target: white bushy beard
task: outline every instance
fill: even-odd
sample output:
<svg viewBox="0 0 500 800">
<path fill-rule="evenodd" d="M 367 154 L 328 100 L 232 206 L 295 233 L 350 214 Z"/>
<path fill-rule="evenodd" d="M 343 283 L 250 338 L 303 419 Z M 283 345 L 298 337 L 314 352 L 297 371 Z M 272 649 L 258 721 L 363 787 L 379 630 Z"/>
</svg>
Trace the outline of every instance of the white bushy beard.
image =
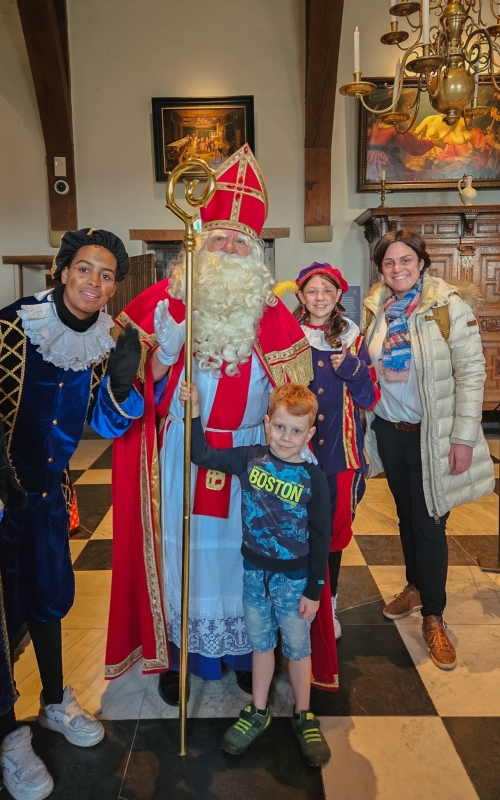
<svg viewBox="0 0 500 800">
<path fill-rule="evenodd" d="M 195 355 L 199 362 L 200 369 L 211 372 L 214 377 L 220 377 L 222 365 L 226 362 L 225 371 L 228 376 L 234 376 L 238 371 L 238 365 L 248 361 L 255 343 L 258 326 L 266 305 L 276 305 L 277 299 L 271 290 L 275 282 L 264 263 L 262 246 L 252 241 L 250 255 L 243 257 L 219 251 L 210 253 L 203 245 L 194 255 L 194 307 L 198 313 L 193 332 Z M 173 267 L 170 278 L 170 293 L 177 299 L 185 300 L 185 259 Z"/>
</svg>

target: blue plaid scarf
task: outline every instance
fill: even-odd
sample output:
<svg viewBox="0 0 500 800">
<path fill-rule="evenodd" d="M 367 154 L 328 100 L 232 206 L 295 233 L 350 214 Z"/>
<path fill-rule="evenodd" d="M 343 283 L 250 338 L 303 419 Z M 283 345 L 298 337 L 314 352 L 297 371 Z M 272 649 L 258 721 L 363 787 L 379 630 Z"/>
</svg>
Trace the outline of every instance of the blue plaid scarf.
<svg viewBox="0 0 500 800">
<path fill-rule="evenodd" d="M 398 299 L 393 292 L 387 299 L 384 307 L 387 330 L 382 349 L 382 355 L 380 363 L 385 380 L 389 382 L 408 382 L 412 354 L 410 336 L 408 326 L 408 317 L 419 306 L 423 283 L 422 274 L 416 285 L 403 297 Z"/>
</svg>

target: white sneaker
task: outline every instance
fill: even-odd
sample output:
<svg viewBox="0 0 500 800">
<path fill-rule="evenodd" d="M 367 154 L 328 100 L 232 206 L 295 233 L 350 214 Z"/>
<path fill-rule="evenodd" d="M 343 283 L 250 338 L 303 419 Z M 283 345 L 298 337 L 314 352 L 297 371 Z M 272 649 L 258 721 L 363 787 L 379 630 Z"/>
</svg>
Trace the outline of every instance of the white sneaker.
<svg viewBox="0 0 500 800">
<path fill-rule="evenodd" d="M 76 692 L 68 685 L 64 690 L 62 702 L 58 704 L 43 705 L 43 699 L 41 695 L 41 706 L 38 716 L 38 721 L 41 726 L 50 730 L 62 733 L 69 742 L 78 746 L 87 747 L 93 746 L 102 740 L 105 733 L 103 725 L 88 712 L 80 707 L 76 699 Z"/>
<path fill-rule="evenodd" d="M 15 800 L 42 800 L 52 793 L 54 786 L 53 780 L 41 758 L 34 753 L 31 742 L 32 738 L 32 733 L 29 726 L 23 725 L 5 737 L 0 746 L 4 785 Z"/>
<path fill-rule="evenodd" d="M 336 640 L 340 639 L 342 634 L 341 631 L 341 626 L 338 618 L 337 607 L 337 599 L 338 595 L 336 595 L 331 597 L 332 603 L 332 609 L 334 625 L 335 638 Z"/>
</svg>

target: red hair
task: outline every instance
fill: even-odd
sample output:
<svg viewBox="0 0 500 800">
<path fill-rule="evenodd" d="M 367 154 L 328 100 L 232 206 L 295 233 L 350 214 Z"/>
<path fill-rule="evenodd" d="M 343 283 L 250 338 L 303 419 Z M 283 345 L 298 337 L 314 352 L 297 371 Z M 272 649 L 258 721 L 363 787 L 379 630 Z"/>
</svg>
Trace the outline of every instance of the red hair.
<svg viewBox="0 0 500 800">
<path fill-rule="evenodd" d="M 289 383 L 274 389 L 270 397 L 270 401 L 268 413 L 270 420 L 278 407 L 279 406 L 284 406 L 287 412 L 292 416 L 302 417 L 309 416 L 310 427 L 313 425 L 318 409 L 318 402 L 314 394 L 306 387 L 300 384 L 293 383 Z"/>
</svg>

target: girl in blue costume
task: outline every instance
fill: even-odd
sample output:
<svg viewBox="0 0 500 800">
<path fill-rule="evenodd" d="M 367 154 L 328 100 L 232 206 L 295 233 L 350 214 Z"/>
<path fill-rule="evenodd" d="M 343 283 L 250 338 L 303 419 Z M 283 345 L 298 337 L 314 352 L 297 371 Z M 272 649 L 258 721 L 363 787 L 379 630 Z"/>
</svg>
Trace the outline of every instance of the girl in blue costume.
<svg viewBox="0 0 500 800">
<path fill-rule="evenodd" d="M 42 727 L 62 733 L 69 742 L 81 746 L 93 746 L 105 736 L 102 724 L 79 706 L 71 686 L 63 687 L 61 620 L 73 605 L 75 586 L 68 541 L 71 492 L 67 467 L 80 439 L 87 419 L 102 437 L 119 437 L 143 411 L 143 399 L 132 386 L 142 351 L 136 333 L 130 326 L 116 344 L 110 334 L 113 319 L 101 311 L 128 271 L 128 257 L 120 238 L 104 230 L 87 229 L 65 233 L 52 272 L 61 285 L 32 297 L 23 298 L 0 312 L 0 414 L 5 426 L 7 454 L 28 497 L 24 508 L 7 507 L 0 524 L 6 628 L 11 642 L 26 620 L 40 671 L 42 687 L 38 720 Z M 54 783 L 42 760 L 32 751 L 30 726 L 18 726 L 8 696 L 0 711 L 0 748 L 4 783 L 15 800 L 41 800 L 51 794 Z M 5 655 L 8 643 L 3 641 Z"/>
<path fill-rule="evenodd" d="M 381 397 L 376 378 L 365 341 L 357 325 L 344 315 L 340 299 L 349 288 L 340 271 L 328 264 L 315 262 L 300 272 L 292 285 L 300 302 L 294 312 L 312 349 L 314 379 L 308 386 L 317 396 L 319 407 L 315 422 L 316 432 L 311 441 L 312 448 L 320 466 L 327 475 L 330 491 L 333 526 L 329 558 L 329 572 L 336 640 L 342 635 L 337 613 L 337 592 L 342 553 L 352 539 L 352 523 L 357 505 L 364 495 L 367 467 L 363 451 L 364 438 L 359 409 L 372 409 Z"/>
</svg>

